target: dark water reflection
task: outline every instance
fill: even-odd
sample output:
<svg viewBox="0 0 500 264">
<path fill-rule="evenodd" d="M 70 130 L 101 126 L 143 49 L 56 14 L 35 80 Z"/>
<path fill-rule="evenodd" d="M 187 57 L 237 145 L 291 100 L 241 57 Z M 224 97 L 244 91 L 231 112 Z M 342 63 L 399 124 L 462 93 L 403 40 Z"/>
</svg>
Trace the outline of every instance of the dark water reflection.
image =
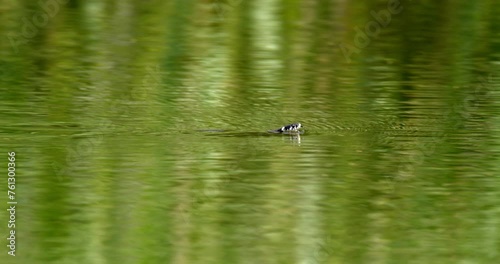
<svg viewBox="0 0 500 264">
<path fill-rule="evenodd" d="M 16 151 L 18 168 L 17 256 L 6 258 L 9 263 L 460 263 L 492 263 L 499 258 L 500 187 L 499 170 L 500 144 L 499 95 L 498 4 L 491 1 L 476 3 L 429 3 L 401 0 L 401 11 L 391 13 L 390 21 L 363 45 L 359 30 L 389 11 L 386 0 L 354 4 L 346 1 L 234 1 L 209 1 L 87 2 L 73 1 L 59 5 L 45 25 L 37 24 L 36 31 L 26 34 L 25 14 L 48 12 L 34 2 L 3 5 L 0 31 L 9 41 L 2 42 L 0 65 L 0 111 L 2 152 Z M 299 137 L 264 133 L 293 122 L 302 122 L 306 132 Z M 348 47 L 356 51 L 348 56 L 341 49 Z M 11 230 L 3 223 L 0 229 L 5 235 Z M 0 216 L 7 223 L 6 212 Z"/>
</svg>

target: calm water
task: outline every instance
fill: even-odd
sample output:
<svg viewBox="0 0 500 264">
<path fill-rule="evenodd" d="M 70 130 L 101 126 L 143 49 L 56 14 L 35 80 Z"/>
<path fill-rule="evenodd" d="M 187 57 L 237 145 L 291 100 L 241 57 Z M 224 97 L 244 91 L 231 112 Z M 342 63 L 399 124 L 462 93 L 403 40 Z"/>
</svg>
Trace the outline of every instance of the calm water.
<svg viewBox="0 0 500 264">
<path fill-rule="evenodd" d="M 59 1 L 0 1 L 0 12 L 0 92 L 0 138 L 2 182 L 0 192 L 6 210 L 16 200 L 15 228 L 8 227 L 10 212 L 2 209 L 0 231 L 4 238 L 0 263 L 299 263 L 496 263 L 500 257 L 500 22 L 500 4 L 494 1 L 452 3 L 421 1 L 272 1 Z M 306 128 L 300 136 L 266 134 L 265 131 L 298 121 Z M 8 152 L 15 152 L 16 175 L 15 199 L 8 198 Z M 10 231 L 15 231 L 15 257 L 8 255 Z"/>
</svg>

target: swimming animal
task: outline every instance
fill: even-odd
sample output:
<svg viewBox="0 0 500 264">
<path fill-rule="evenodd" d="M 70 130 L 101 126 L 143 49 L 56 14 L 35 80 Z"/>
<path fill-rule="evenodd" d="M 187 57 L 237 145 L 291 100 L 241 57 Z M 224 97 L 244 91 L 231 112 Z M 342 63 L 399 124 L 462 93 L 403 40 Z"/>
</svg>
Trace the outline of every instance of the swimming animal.
<svg viewBox="0 0 500 264">
<path fill-rule="evenodd" d="M 302 126 L 301 123 L 293 123 L 274 130 L 268 130 L 269 133 L 300 133 L 299 129 L 303 127 Z"/>
</svg>

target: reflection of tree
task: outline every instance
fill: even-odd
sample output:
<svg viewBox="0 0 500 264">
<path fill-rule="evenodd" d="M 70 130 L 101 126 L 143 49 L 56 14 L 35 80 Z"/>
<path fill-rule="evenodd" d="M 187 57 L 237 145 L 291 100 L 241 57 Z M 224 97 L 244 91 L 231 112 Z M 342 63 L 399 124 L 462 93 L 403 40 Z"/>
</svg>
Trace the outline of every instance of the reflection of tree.
<svg viewBox="0 0 500 264">
<path fill-rule="evenodd" d="M 243 0 L 229 0 L 225 1 L 217 1 L 214 5 L 214 9 L 219 19 L 223 20 L 225 17 L 225 15 L 233 9 L 237 7 L 242 1 Z"/>
</svg>

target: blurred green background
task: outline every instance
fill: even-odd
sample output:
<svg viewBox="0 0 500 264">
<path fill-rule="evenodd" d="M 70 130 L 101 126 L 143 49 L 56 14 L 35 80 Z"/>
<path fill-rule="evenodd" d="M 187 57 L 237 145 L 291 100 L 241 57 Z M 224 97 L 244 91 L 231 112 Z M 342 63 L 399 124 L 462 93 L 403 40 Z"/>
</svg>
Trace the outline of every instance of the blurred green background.
<svg viewBox="0 0 500 264">
<path fill-rule="evenodd" d="M 0 190 L 7 210 L 7 152 L 16 151 L 16 257 L 7 255 L 9 211 L 0 210 L 0 233 L 5 237 L 0 263 L 300 263 L 495 263 L 500 257 L 500 92 L 500 1 L 337 0 L 186 0 L 150 1 L 62 0 L 20 1 L 0 0 L 0 148 L 4 161 L 0 165 L 4 181 Z M 301 136 L 265 134 L 267 130 L 295 122 L 301 122 L 306 130 Z"/>
</svg>

